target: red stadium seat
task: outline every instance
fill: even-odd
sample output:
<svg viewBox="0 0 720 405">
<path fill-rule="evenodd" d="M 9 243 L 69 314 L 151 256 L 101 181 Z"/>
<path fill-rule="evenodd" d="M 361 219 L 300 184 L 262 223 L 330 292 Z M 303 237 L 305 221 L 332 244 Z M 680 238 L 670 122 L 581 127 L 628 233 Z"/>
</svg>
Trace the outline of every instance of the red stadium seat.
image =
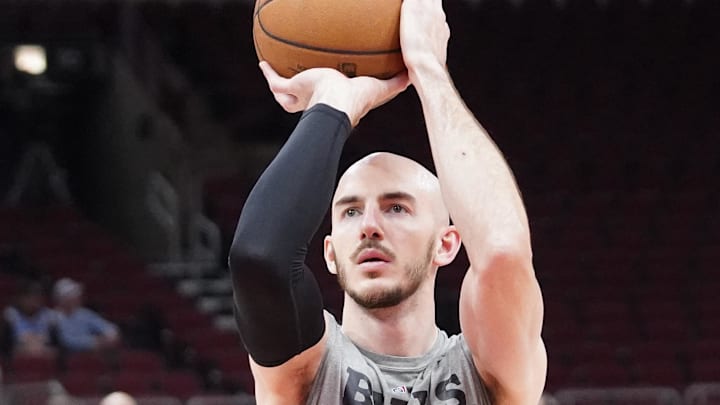
<svg viewBox="0 0 720 405">
<path fill-rule="evenodd" d="M 126 349 L 119 352 L 117 358 L 117 365 L 119 370 L 127 371 L 146 372 L 144 373 L 162 371 L 164 368 L 164 361 L 157 353 L 144 350 L 132 350 Z"/>
<path fill-rule="evenodd" d="M 663 359 L 654 361 L 647 360 L 642 362 L 637 362 L 634 368 L 634 373 L 635 377 L 634 382 L 637 385 L 667 386 L 676 387 L 681 387 L 686 381 L 686 377 L 681 367 L 677 361 Z"/>
<path fill-rule="evenodd" d="M 166 394 L 174 396 L 184 400 L 194 395 L 197 395 L 203 392 L 203 388 L 202 383 L 194 372 L 187 371 L 171 371 L 163 374 L 160 379 L 160 384 L 163 390 Z"/>
<path fill-rule="evenodd" d="M 631 378 L 629 371 L 621 365 L 613 361 L 607 361 L 601 362 L 599 361 L 592 364 L 587 364 L 574 367 L 570 373 L 569 382 L 577 386 L 586 387 L 600 387 L 621 386 L 630 384 Z"/>
<path fill-rule="evenodd" d="M 39 381 L 49 379 L 55 376 L 59 370 L 57 358 L 54 356 L 42 356 L 44 357 L 25 355 L 13 356 L 9 364 L 8 374 L 6 378 L 11 381 L 22 382 Z"/>
<path fill-rule="evenodd" d="M 84 371 L 69 371 L 62 374 L 59 379 L 66 391 L 73 396 L 93 396 L 102 394 L 98 382 L 98 373 L 91 371 Z"/>
<path fill-rule="evenodd" d="M 101 374 L 110 371 L 111 365 L 108 358 L 100 354 L 93 352 L 77 352 L 77 353 L 69 353 L 65 359 L 65 369 L 69 372 L 79 372 Z"/>
<path fill-rule="evenodd" d="M 690 362 L 690 370 L 691 380 L 695 382 L 713 382 L 717 381 L 720 375 L 720 363 L 716 354 L 714 357 L 701 359 L 695 359 Z"/>
<path fill-rule="evenodd" d="M 140 372 L 131 370 L 129 371 L 119 371 L 108 376 L 108 383 L 112 390 L 117 390 L 126 392 L 134 396 L 147 395 L 154 395 L 162 393 L 161 380 L 161 376 L 162 372 Z"/>
</svg>

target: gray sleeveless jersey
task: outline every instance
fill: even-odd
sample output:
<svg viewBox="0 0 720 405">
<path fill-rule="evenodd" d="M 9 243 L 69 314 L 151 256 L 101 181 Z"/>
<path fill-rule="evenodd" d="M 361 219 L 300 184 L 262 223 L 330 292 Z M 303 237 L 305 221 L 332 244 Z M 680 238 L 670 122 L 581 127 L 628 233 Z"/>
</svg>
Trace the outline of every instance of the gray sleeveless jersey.
<svg viewBox="0 0 720 405">
<path fill-rule="evenodd" d="M 334 317 L 326 312 L 326 317 L 330 320 L 326 351 L 308 399 L 307 405 L 458 405 L 490 405 L 489 393 L 474 367 L 469 349 L 462 335 L 447 336 L 446 332 L 438 331 L 438 337 L 431 350 L 423 356 L 410 358 L 381 355 L 366 351 L 358 347 L 343 334 Z"/>
</svg>

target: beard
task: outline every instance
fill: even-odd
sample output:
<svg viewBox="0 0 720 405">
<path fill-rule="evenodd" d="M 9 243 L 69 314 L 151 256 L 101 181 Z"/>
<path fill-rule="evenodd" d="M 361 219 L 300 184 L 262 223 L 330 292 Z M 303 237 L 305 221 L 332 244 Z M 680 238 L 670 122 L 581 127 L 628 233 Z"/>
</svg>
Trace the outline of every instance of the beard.
<svg viewBox="0 0 720 405">
<path fill-rule="evenodd" d="M 434 240 L 431 238 L 426 249 L 425 255 L 416 261 L 409 263 L 404 266 L 405 277 L 402 282 L 394 286 L 375 289 L 368 291 L 359 291 L 348 284 L 346 269 L 339 263 L 337 263 L 338 271 L 337 270 L 338 282 L 343 291 L 360 306 L 366 309 L 373 309 L 386 308 L 396 306 L 415 293 L 419 288 L 427 274 L 430 268 L 433 255 L 434 245 Z M 374 240 L 370 240 L 357 248 L 357 252 L 366 248 L 375 248 L 387 252 L 387 250 Z"/>
</svg>

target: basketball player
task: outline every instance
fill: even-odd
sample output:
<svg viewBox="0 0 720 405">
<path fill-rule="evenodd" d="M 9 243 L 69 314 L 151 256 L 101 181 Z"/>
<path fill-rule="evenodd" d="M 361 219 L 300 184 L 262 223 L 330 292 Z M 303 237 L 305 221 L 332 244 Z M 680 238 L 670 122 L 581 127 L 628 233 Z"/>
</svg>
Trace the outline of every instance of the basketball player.
<svg viewBox="0 0 720 405">
<path fill-rule="evenodd" d="M 449 31 L 440 0 L 404 0 L 401 17 L 401 46 L 408 73 L 386 81 L 365 77 L 349 79 L 331 69 L 309 69 L 289 79 L 280 77 L 264 62 L 260 66 L 277 101 L 289 112 L 305 111 L 294 132 L 254 187 L 241 214 L 230 255 L 238 328 L 250 355 L 258 405 L 403 404 L 537 404 L 543 390 L 546 371 L 546 352 L 540 335 L 543 313 L 541 294 L 533 270 L 527 217 L 511 171 L 489 136 L 470 113 L 456 91 L 445 66 Z M 410 83 L 416 88 L 421 101 L 438 178 L 412 160 L 389 153 L 374 153 L 353 164 L 342 176 L 332 196 L 343 144 L 353 128 L 366 113 L 402 92 Z M 462 236 L 470 263 L 462 285 L 459 306 L 462 334 L 449 337 L 435 325 L 434 283 L 438 267 L 451 263 L 459 249 Z M 325 238 L 324 255 L 329 272 L 336 274 L 345 294 L 341 326 L 322 306 L 321 293 L 310 270 L 303 264 L 307 247 L 330 205 L 333 231 Z"/>
</svg>

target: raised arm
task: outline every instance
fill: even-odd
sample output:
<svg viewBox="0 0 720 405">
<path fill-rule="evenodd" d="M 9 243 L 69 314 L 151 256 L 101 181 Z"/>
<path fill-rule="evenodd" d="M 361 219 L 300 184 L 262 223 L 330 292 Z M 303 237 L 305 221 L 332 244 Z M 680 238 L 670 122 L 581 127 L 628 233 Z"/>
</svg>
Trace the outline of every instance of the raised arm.
<svg viewBox="0 0 720 405">
<path fill-rule="evenodd" d="M 366 112 L 407 88 L 407 78 L 400 77 L 387 81 L 364 78 L 360 80 L 346 78 L 336 71 L 328 69 L 306 71 L 290 79 L 281 78 L 265 63 L 260 64 L 277 102 L 289 112 L 304 111 L 300 121 L 288 140 L 253 188 L 242 211 L 231 248 L 229 262 L 233 285 L 237 324 L 244 343 L 252 358 L 258 398 L 266 403 L 299 403 L 315 374 L 324 350 L 324 323 L 321 294 L 312 273 L 304 264 L 307 247 L 318 228 L 330 204 L 343 146 L 352 128 Z"/>
<path fill-rule="evenodd" d="M 461 99 L 445 66 L 449 30 L 440 0 L 404 0 L 401 24 L 401 43 L 410 78 L 421 100 L 433 156 L 445 202 L 464 243 L 471 264 L 463 283 L 460 300 L 460 315 L 461 327 L 473 355 L 476 367 L 495 395 L 498 404 L 536 404 L 544 387 L 546 356 L 541 337 L 543 310 L 541 294 L 534 274 L 528 222 L 522 200 L 511 171 L 498 148 Z"/>
<path fill-rule="evenodd" d="M 264 172 L 251 192 L 242 211 L 230 251 L 229 265 L 232 278 L 238 328 L 245 344 L 254 361 L 263 366 L 278 366 L 317 343 L 324 332 L 321 295 L 312 273 L 304 264 L 308 245 L 320 224 L 329 205 L 342 148 L 350 129 L 347 119 L 342 113 L 323 105 L 318 105 L 304 113 L 298 125 L 280 152 Z"/>
</svg>

